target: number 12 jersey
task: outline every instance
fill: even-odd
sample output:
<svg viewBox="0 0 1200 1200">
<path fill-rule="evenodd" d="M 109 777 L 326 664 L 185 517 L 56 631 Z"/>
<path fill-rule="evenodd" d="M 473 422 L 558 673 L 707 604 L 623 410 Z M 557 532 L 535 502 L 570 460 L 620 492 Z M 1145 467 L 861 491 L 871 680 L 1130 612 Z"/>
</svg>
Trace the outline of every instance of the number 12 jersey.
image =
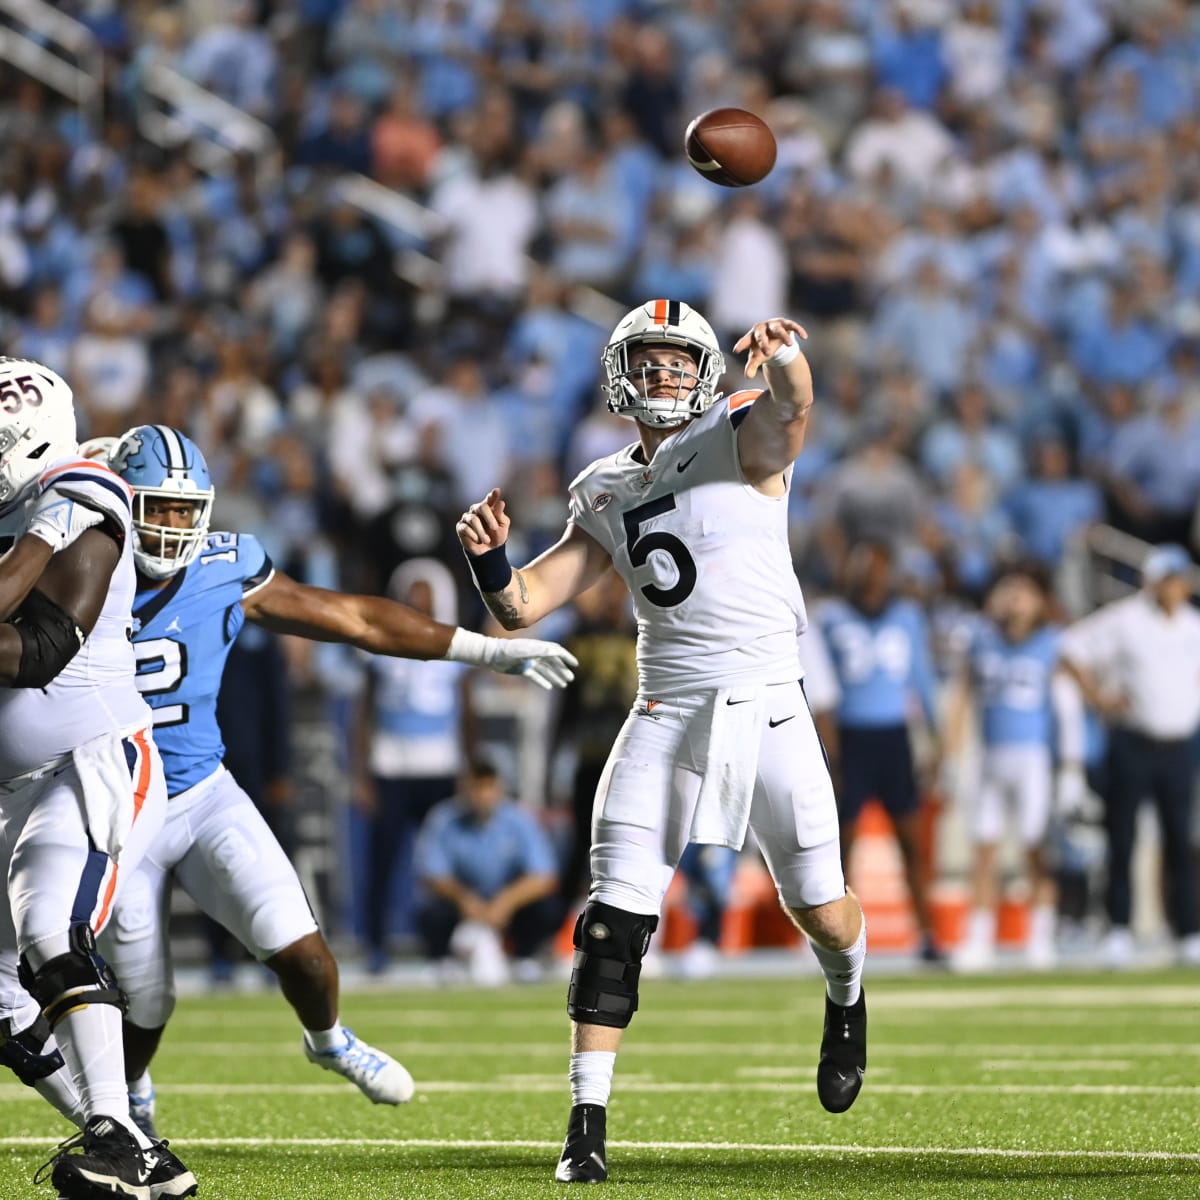
<svg viewBox="0 0 1200 1200">
<path fill-rule="evenodd" d="M 163 759 L 169 796 L 175 796 L 209 777 L 220 765 L 225 751 L 215 712 L 223 669 L 231 647 L 245 620 L 241 600 L 268 583 L 275 569 L 262 546 L 253 536 L 219 532 L 208 534 L 196 559 L 160 589 L 139 589 L 133 607 L 137 686 L 154 712 L 154 738 Z"/>
</svg>

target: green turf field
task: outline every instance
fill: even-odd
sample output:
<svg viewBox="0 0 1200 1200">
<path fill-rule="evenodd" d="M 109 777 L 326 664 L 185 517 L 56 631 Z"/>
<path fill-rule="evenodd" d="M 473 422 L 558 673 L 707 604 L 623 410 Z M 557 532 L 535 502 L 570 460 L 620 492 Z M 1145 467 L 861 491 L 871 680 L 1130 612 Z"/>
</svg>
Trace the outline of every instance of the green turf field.
<svg viewBox="0 0 1200 1200">
<path fill-rule="evenodd" d="M 818 1106 L 813 1081 L 822 1009 L 819 979 L 648 984 L 618 1065 L 609 1121 L 610 1189 L 631 1197 L 817 1197 L 834 1200 L 972 1197 L 1169 1200 L 1200 1197 L 1200 979 L 1193 971 L 1114 976 L 1080 975 L 967 980 L 935 976 L 870 982 L 871 1055 L 865 1090 L 849 1114 L 831 1117 Z M 159 1126 L 201 1181 L 200 1196 L 220 1200 L 293 1198 L 548 1197 L 563 1193 L 551 1179 L 567 1114 L 564 987 L 551 985 L 486 993 L 463 990 L 353 993 L 344 999 L 344 1017 L 360 1035 L 396 1053 L 417 1077 L 418 1096 L 400 1110 L 372 1107 L 351 1086 L 305 1062 L 290 1013 L 274 995 L 230 995 L 181 1001 L 156 1066 Z M 66 1128 L 32 1091 L 6 1082 L 0 1086 L 0 1198 L 53 1194 L 29 1180 Z"/>
</svg>

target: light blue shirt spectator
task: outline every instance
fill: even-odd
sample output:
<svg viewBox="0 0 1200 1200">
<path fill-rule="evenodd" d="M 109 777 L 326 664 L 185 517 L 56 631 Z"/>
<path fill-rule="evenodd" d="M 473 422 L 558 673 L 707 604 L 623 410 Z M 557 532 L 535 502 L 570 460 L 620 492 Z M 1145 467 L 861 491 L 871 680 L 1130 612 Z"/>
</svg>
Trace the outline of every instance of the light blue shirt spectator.
<svg viewBox="0 0 1200 1200">
<path fill-rule="evenodd" d="M 882 301 L 868 336 L 870 355 L 875 361 L 895 359 L 905 363 L 931 387 L 942 392 L 952 391 L 962 378 L 967 351 L 976 332 L 977 316 L 963 299 L 943 287 L 937 266 L 927 260 L 920 268 L 915 287 L 902 287 Z"/>
<path fill-rule="evenodd" d="M 1156 47 L 1143 42 L 1118 45 L 1105 59 L 1105 66 L 1114 76 L 1126 71 L 1131 72 L 1138 79 L 1141 117 L 1154 129 L 1164 129 L 1174 124 L 1192 110 L 1196 97 L 1195 82 L 1192 75 L 1195 63 L 1188 63 L 1186 53 L 1171 45 L 1163 44 Z"/>
<path fill-rule="evenodd" d="M 1053 568 L 1059 564 L 1073 535 L 1079 530 L 1102 519 L 1103 503 L 1099 488 L 1091 480 L 1071 477 L 1068 450 L 1058 437 L 1043 437 L 1034 444 L 1034 477 L 1019 483 L 1009 491 L 1003 502 L 1004 509 L 1026 553 L 1045 566 Z"/>
<path fill-rule="evenodd" d="M 565 280 L 603 287 L 614 285 L 632 253 L 637 224 L 634 208 L 611 166 L 598 149 L 590 148 L 579 168 L 557 181 L 546 198 L 545 212 L 555 236 L 554 269 Z"/>
<path fill-rule="evenodd" d="M 1005 490 L 1023 474 L 1023 465 L 1020 447 L 1014 432 L 1000 423 L 991 423 L 988 412 L 988 398 L 978 385 L 972 384 L 961 389 L 956 396 L 957 416 L 937 421 L 925 434 L 920 447 L 920 458 L 924 471 L 940 484 L 946 484 L 964 464 L 973 464 L 983 469 L 998 489 Z"/>
<path fill-rule="evenodd" d="M 516 880 L 527 875 L 553 875 L 557 868 L 552 848 L 546 835 L 533 816 L 512 802 L 502 802 L 486 819 L 476 816 L 455 799 L 434 807 L 421 829 L 414 859 L 421 879 L 453 879 L 485 900 L 491 899 Z"/>
<path fill-rule="evenodd" d="M 238 0 L 234 14 L 236 23 L 214 25 L 202 31 L 184 52 L 181 63 L 182 72 L 191 79 L 236 106 L 262 119 L 270 120 L 274 110 L 274 87 L 278 63 L 274 45 L 266 33 L 250 25 L 252 5 L 246 0 Z"/>
<path fill-rule="evenodd" d="M 1128 292 L 1117 289 L 1110 300 L 1109 312 L 1078 331 L 1071 347 L 1072 361 L 1083 377 L 1099 385 L 1117 383 L 1138 384 L 1150 378 L 1164 366 L 1171 339 L 1165 329 L 1135 311 Z"/>
<path fill-rule="evenodd" d="M 1107 462 L 1112 476 L 1133 483 L 1160 512 L 1178 515 L 1191 512 L 1200 497 L 1200 419 L 1182 412 L 1178 396 L 1171 396 L 1163 411 L 1146 413 L 1125 425 L 1114 436 L 1107 453 Z"/>
<path fill-rule="evenodd" d="M 871 56 L 876 78 L 881 86 L 893 88 L 903 93 L 911 106 L 928 110 L 934 107 L 948 74 L 941 52 L 941 33 L 935 26 L 916 27 L 907 22 L 899 28 L 880 29 L 872 39 Z"/>
</svg>

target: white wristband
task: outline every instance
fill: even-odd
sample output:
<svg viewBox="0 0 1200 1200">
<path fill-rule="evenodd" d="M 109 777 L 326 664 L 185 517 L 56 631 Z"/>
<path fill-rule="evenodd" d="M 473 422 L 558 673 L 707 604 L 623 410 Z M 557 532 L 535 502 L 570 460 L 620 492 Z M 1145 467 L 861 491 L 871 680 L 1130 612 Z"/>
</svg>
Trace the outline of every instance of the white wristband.
<svg viewBox="0 0 1200 1200">
<path fill-rule="evenodd" d="M 779 366 L 784 366 L 796 359 L 800 352 L 798 344 L 793 336 L 783 345 L 778 348 L 767 360 L 770 365 Z"/>
</svg>

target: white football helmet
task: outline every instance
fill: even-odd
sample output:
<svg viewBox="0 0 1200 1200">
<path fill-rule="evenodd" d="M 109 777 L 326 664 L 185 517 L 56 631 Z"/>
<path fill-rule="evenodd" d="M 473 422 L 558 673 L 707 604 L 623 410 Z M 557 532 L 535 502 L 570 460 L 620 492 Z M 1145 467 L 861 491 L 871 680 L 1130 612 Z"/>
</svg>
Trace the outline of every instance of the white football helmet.
<svg viewBox="0 0 1200 1200">
<path fill-rule="evenodd" d="M 53 460 L 77 453 L 76 422 L 71 389 L 57 373 L 36 361 L 0 356 L 0 509 L 8 507 Z"/>
<path fill-rule="evenodd" d="M 678 301 L 660 299 L 647 302 L 630 311 L 617 325 L 601 358 L 607 379 L 605 389 L 610 411 L 651 426 L 673 426 L 702 415 L 714 402 L 725 365 L 715 333 L 707 321 L 688 305 Z M 686 395 L 682 384 L 686 372 L 679 371 L 675 392 L 672 396 L 652 397 L 647 395 L 647 372 L 663 368 L 629 367 L 630 352 L 641 346 L 678 346 L 689 350 L 697 359 L 696 386 Z"/>
</svg>

